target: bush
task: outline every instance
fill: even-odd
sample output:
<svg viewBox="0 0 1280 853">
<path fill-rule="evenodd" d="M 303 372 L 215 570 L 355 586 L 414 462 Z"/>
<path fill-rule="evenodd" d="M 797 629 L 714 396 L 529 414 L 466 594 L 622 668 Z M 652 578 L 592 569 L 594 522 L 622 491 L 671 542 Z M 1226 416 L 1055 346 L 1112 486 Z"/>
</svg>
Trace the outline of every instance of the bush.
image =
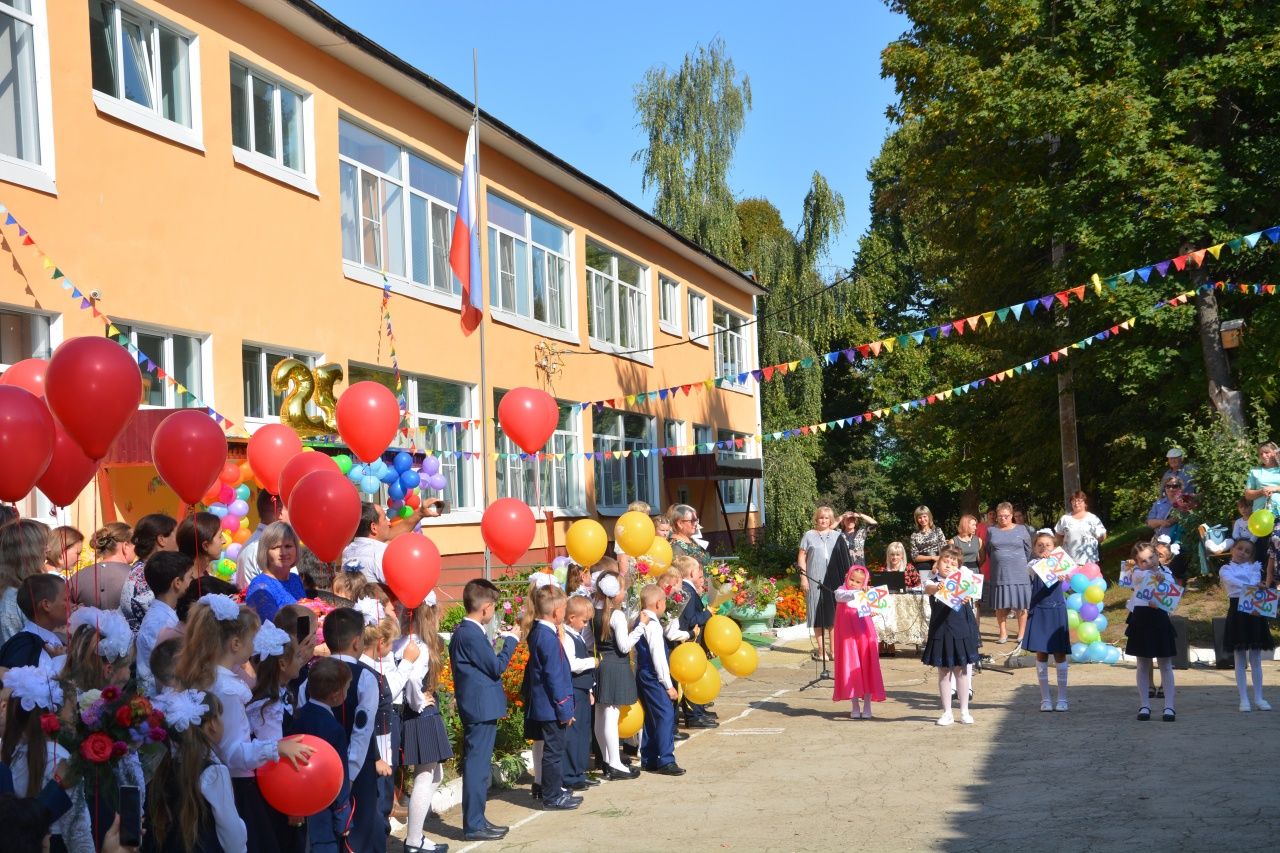
<svg viewBox="0 0 1280 853">
<path fill-rule="evenodd" d="M 1257 446 L 1268 440 L 1269 424 L 1264 410 L 1256 403 L 1253 410 L 1254 430 L 1239 431 L 1228 420 L 1211 409 L 1189 416 L 1181 432 L 1191 461 L 1195 465 L 1194 480 L 1200 499 L 1198 515 L 1208 523 L 1231 525 L 1237 516 L 1236 503 L 1242 496 L 1250 470 L 1257 466 Z"/>
<path fill-rule="evenodd" d="M 465 617 L 465 608 L 460 602 L 449 607 L 440 621 L 439 630 L 445 633 L 452 633 Z"/>
</svg>

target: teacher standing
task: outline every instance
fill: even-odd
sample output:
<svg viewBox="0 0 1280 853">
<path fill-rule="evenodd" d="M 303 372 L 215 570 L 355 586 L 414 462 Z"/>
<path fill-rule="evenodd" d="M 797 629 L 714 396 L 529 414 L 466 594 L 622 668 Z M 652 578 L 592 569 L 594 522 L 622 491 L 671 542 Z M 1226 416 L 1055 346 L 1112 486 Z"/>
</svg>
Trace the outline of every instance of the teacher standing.
<svg viewBox="0 0 1280 853">
<path fill-rule="evenodd" d="M 920 506 L 915 509 L 914 519 L 918 529 L 909 536 L 909 556 L 922 578 L 932 570 L 941 550 L 947 543 L 947 539 L 941 530 L 936 527 L 931 511 L 927 506 Z"/>
<path fill-rule="evenodd" d="M 827 659 L 830 623 L 823 627 L 818 624 L 818 607 L 821 597 L 821 589 L 835 544 L 841 537 L 840 532 L 834 529 L 834 512 L 831 507 L 821 506 L 814 512 L 813 527 L 802 536 L 796 561 L 800 578 L 800 586 L 806 597 L 807 613 L 807 624 L 813 630 L 819 646 L 812 654 L 815 659 Z"/>
<path fill-rule="evenodd" d="M 1253 502 L 1253 511 L 1268 508 L 1275 510 L 1277 501 L 1274 496 L 1280 493 L 1280 453 L 1275 442 L 1265 442 L 1258 447 L 1258 453 L 1260 466 L 1250 470 L 1243 497 Z"/>
<path fill-rule="evenodd" d="M 994 608 L 999 632 L 998 643 L 1008 643 L 1006 620 L 1011 610 L 1016 613 L 1019 643 L 1025 628 L 1032 590 L 1028 569 L 1032 548 L 1031 537 L 1025 525 L 1013 523 L 1013 506 L 1006 501 L 996 506 L 996 525 L 988 530 L 988 552 L 990 556 L 990 582 L 991 587 L 990 606 Z"/>
<path fill-rule="evenodd" d="M 1058 542 L 1078 565 L 1100 564 L 1100 544 L 1105 540 L 1107 532 L 1099 518 L 1088 510 L 1088 497 L 1083 491 L 1076 491 L 1070 498 L 1070 511 L 1061 517 L 1054 529 Z"/>
</svg>

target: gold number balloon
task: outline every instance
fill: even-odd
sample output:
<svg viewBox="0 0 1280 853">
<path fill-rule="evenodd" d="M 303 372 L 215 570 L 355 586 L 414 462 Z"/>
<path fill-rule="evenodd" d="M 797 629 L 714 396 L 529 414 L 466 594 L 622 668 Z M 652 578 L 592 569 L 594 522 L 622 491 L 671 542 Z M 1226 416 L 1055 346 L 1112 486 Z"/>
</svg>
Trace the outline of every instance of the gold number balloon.
<svg viewBox="0 0 1280 853">
<path fill-rule="evenodd" d="M 335 363 L 322 365 L 313 371 L 300 361 L 293 358 L 287 358 L 280 361 L 272 371 L 271 382 L 273 392 L 283 395 L 280 417 L 282 423 L 292 428 L 302 437 L 336 434 L 336 402 L 333 395 L 333 385 L 343 379 L 343 368 Z M 314 402 L 324 413 L 323 417 L 312 417 L 305 411 L 309 402 Z"/>
</svg>

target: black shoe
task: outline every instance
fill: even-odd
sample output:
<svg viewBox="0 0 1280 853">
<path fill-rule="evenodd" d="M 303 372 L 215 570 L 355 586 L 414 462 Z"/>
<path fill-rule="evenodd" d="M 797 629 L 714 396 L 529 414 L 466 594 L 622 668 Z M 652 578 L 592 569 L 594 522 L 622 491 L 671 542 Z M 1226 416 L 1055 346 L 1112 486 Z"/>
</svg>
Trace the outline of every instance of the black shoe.
<svg viewBox="0 0 1280 853">
<path fill-rule="evenodd" d="M 704 717 L 692 720 L 686 720 L 684 724 L 685 728 L 694 729 L 710 729 L 718 727 L 718 722 Z"/>
<path fill-rule="evenodd" d="M 441 843 L 423 847 L 404 844 L 404 853 L 447 853 L 448 849 L 448 845 L 444 843 Z"/>
<path fill-rule="evenodd" d="M 610 781 L 614 781 L 634 779 L 639 776 L 639 771 L 633 769 L 629 769 L 625 771 L 618 770 L 612 767 L 607 766 L 604 771 L 605 778 Z"/>
<path fill-rule="evenodd" d="M 674 735 L 674 741 L 681 741 L 688 740 L 690 736 L 685 732 L 677 731 Z"/>
<path fill-rule="evenodd" d="M 686 771 L 674 763 L 655 768 L 648 769 L 650 772 L 662 775 L 677 776 L 684 775 Z"/>
<path fill-rule="evenodd" d="M 541 799 L 543 791 L 541 784 L 536 782 L 531 784 L 531 790 L 530 792 L 533 799 Z"/>
<path fill-rule="evenodd" d="M 1173 708 L 1165 708 L 1161 719 L 1165 722 L 1176 722 L 1176 714 Z"/>
<path fill-rule="evenodd" d="M 592 786 L 586 781 L 579 782 L 571 783 L 565 785 L 566 789 L 572 791 L 583 791 Z"/>
<path fill-rule="evenodd" d="M 486 828 L 492 831 L 500 832 L 504 835 L 508 833 L 510 827 L 498 825 L 489 822 L 486 817 L 485 822 Z"/>
<path fill-rule="evenodd" d="M 1138 711 L 1136 719 L 1140 721 L 1149 721 L 1151 717 L 1151 711 L 1149 707 L 1143 706 Z"/>
<path fill-rule="evenodd" d="M 499 840 L 505 837 L 507 831 L 501 831 L 491 828 L 485 828 L 464 833 L 464 839 L 468 841 L 480 841 Z"/>
<path fill-rule="evenodd" d="M 628 743 L 623 743 L 621 746 L 621 754 L 625 756 L 634 756 L 638 755 L 638 747 L 632 745 Z"/>
<path fill-rule="evenodd" d="M 570 810 L 578 808 L 584 800 L 580 797 L 572 796 L 563 793 L 561 796 L 551 800 L 544 801 L 543 806 L 544 810 Z"/>
<path fill-rule="evenodd" d="M 708 710 L 704 707 L 702 715 L 713 720 L 718 720 L 718 714 L 713 711 Z"/>
</svg>

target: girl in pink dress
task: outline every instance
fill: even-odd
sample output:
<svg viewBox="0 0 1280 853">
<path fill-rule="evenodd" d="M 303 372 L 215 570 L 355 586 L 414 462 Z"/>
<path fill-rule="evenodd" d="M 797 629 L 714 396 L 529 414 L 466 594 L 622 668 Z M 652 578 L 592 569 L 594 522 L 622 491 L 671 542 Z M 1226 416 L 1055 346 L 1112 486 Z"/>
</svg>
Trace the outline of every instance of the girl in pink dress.
<svg viewBox="0 0 1280 853">
<path fill-rule="evenodd" d="M 879 658 L 879 638 L 871 616 L 860 616 L 854 601 L 858 591 L 865 592 L 869 584 L 869 574 L 865 567 L 857 565 L 848 568 L 844 584 L 835 592 L 836 608 L 833 643 L 835 686 L 832 701 L 852 700 L 851 719 L 872 719 L 872 703 L 886 700 Z"/>
</svg>

